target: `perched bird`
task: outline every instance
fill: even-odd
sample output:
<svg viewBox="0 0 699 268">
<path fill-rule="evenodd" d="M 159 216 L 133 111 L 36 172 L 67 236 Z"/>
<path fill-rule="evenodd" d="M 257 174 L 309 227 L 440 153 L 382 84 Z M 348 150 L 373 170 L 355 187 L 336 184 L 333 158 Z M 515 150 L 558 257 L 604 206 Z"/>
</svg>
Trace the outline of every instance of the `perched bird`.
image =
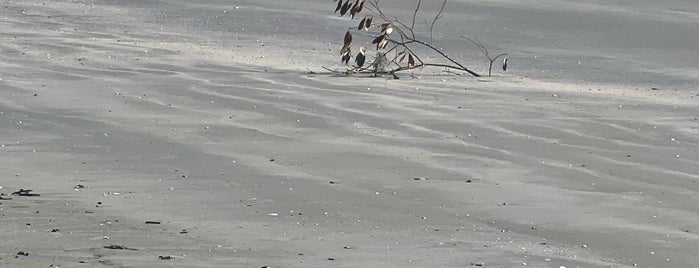
<svg viewBox="0 0 699 268">
<path fill-rule="evenodd" d="M 355 58 L 355 63 L 356 61 L 357 66 L 361 68 L 364 64 L 366 59 L 366 54 L 365 56 L 366 48 L 364 47 L 360 47 L 359 51 Z"/>
</svg>

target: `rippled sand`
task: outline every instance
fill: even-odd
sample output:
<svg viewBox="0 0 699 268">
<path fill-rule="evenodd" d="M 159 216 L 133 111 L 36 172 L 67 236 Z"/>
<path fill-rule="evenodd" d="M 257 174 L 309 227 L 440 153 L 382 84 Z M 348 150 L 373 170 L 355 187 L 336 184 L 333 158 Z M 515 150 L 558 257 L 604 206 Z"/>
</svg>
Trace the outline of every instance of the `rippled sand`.
<svg viewBox="0 0 699 268">
<path fill-rule="evenodd" d="M 695 77 L 690 71 L 680 79 L 630 83 L 623 79 L 595 79 L 569 73 L 587 69 L 622 77 L 604 64 L 559 69 L 568 58 L 549 47 L 550 68 L 566 75 L 537 75 L 541 58 L 525 54 L 523 47 L 536 47 L 534 40 L 515 48 L 515 70 L 487 80 L 426 70 L 403 74 L 400 80 L 340 77 L 321 71 L 320 65 L 337 67 L 335 28 L 346 23 L 329 15 L 329 1 L 303 1 L 304 9 L 295 9 L 291 1 L 211 1 L 203 4 L 174 1 L 3 1 L 0 7 L 0 191 L 9 200 L 0 200 L 0 267 L 98 267 L 266 267 L 691 267 L 699 263 L 699 193 L 698 95 L 690 85 Z M 519 1 L 479 1 L 472 8 L 497 12 L 502 6 Z M 20 188 L 33 190 L 41 196 L 9 196 Z M 465 54 L 459 56 L 478 67 L 478 54 Z M 575 6 L 576 12 L 594 12 L 594 5 Z M 687 30 L 695 25 L 673 15 Z M 137 250 L 107 249 L 112 244 Z M 657 68 L 671 68 L 669 62 Z"/>
</svg>

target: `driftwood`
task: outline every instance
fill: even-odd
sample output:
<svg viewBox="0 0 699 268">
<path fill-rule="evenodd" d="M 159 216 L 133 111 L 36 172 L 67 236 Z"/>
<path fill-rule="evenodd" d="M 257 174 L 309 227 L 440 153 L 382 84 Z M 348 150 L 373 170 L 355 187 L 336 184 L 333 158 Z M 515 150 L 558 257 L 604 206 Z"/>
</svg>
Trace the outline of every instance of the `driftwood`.
<svg viewBox="0 0 699 268">
<path fill-rule="evenodd" d="M 357 26 L 349 28 L 344 35 L 344 44 L 340 51 L 342 62 L 348 65 L 347 70 L 343 71 L 322 67 L 336 74 L 353 75 L 366 75 L 377 76 L 390 75 L 398 79 L 397 72 L 426 67 L 436 67 L 464 72 L 475 77 L 482 77 L 479 73 L 475 72 L 434 46 L 433 31 L 438 20 L 443 18 L 448 0 L 443 0 L 440 9 L 430 22 L 425 21 L 429 27 L 429 43 L 417 37 L 415 33 L 417 17 L 421 10 L 422 0 L 417 1 L 409 24 L 397 18 L 391 17 L 384 12 L 380 5 L 380 0 L 335 0 L 336 4 L 335 12 L 342 16 L 348 16 L 352 19 L 358 18 L 362 14 L 366 13 Z M 370 38 L 375 46 L 375 56 L 372 61 L 367 61 L 366 48 L 360 47 L 357 54 L 353 56 L 351 45 L 355 35 Z M 442 60 L 441 61 L 429 62 L 422 59 L 429 57 L 416 53 L 417 47 L 423 49 Z M 490 71 L 494 61 L 502 55 L 497 55 L 490 63 Z M 485 47 L 478 42 L 482 51 Z M 354 62 L 349 62 L 354 56 Z M 487 50 L 484 51 L 487 57 Z"/>
</svg>

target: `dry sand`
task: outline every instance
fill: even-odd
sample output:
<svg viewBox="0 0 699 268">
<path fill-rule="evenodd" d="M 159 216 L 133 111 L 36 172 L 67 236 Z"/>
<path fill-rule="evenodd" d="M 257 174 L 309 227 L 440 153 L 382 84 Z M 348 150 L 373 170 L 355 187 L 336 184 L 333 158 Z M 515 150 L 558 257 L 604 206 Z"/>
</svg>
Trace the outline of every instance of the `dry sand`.
<svg viewBox="0 0 699 268">
<path fill-rule="evenodd" d="M 521 1 L 456 1 L 440 35 L 450 45 L 458 34 L 488 36 L 494 49 L 509 50 L 515 71 L 484 80 L 458 75 L 423 72 L 405 73 L 400 80 L 348 78 L 321 72 L 321 65 L 337 67 L 340 30 L 348 22 L 331 16 L 331 1 L 61 1 L 0 1 L 0 193 L 6 193 L 0 201 L 0 267 L 525 267 L 695 267 L 699 261 L 699 121 L 697 55 L 691 46 L 697 35 L 683 35 L 697 30 L 697 4 L 679 1 L 666 10 L 640 0 L 636 10 L 595 2 L 573 5 L 565 1 L 547 1 L 536 9 Z M 650 32 L 656 24 L 674 25 L 672 34 L 655 28 L 668 44 L 638 42 L 642 34 L 626 31 L 628 38 L 615 40 L 605 23 L 623 28 L 637 23 Z M 584 20 L 586 13 L 606 18 L 606 22 L 591 15 L 578 33 L 564 33 L 538 21 L 545 14 Z M 478 53 L 461 52 L 460 59 L 481 67 Z M 10 196 L 19 189 L 31 189 L 40 196 Z M 475 30 L 462 32 L 451 26 L 469 22 Z"/>
</svg>

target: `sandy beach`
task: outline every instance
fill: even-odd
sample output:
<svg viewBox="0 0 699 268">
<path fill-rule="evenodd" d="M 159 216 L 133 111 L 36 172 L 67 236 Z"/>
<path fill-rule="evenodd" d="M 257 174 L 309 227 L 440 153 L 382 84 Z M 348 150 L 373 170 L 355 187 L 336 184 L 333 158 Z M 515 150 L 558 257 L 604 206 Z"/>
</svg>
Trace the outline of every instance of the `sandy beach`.
<svg viewBox="0 0 699 268">
<path fill-rule="evenodd" d="M 515 0 L 450 1 L 448 12 L 435 30 L 437 46 L 482 74 L 488 67 L 481 54 L 458 35 L 479 37 L 493 52 L 508 52 L 512 68 L 486 79 L 429 68 L 400 73 L 400 79 L 338 76 L 321 67 L 342 68 L 339 55 L 344 29 L 357 23 L 333 14 L 334 3 L 326 0 L 227 0 L 69 1 L 3 0 L 0 9 L 0 267 L 614 267 L 696 267 L 699 262 L 699 84 L 699 4 L 692 1 L 541 1 L 536 4 Z M 410 16 L 413 1 L 383 0 L 396 16 Z M 421 20 L 433 15 L 440 1 L 429 1 Z"/>
</svg>

